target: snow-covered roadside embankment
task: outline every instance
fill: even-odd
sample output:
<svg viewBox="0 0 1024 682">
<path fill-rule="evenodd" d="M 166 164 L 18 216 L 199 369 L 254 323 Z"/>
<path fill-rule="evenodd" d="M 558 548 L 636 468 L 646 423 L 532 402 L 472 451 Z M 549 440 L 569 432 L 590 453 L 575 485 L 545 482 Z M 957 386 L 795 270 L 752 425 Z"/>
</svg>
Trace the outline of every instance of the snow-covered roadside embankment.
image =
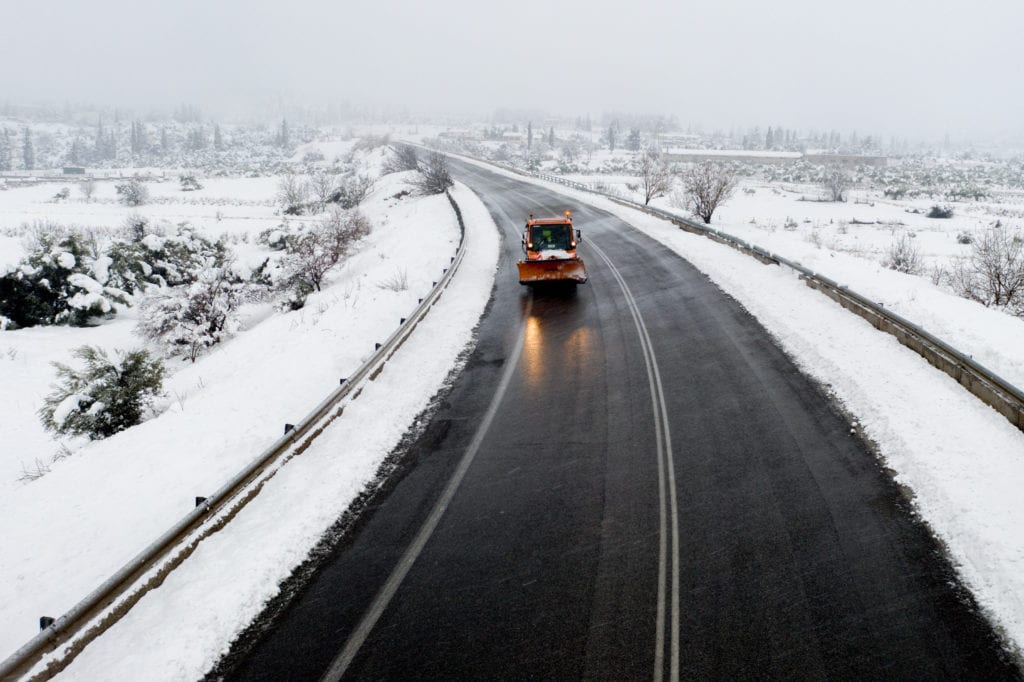
<svg viewBox="0 0 1024 682">
<path fill-rule="evenodd" d="M 376 227 L 363 248 L 346 262 L 323 292 L 311 296 L 304 310 L 271 317 L 173 376 L 183 398 L 157 418 L 108 439 L 94 443 L 43 478 L 2 497 L 0 505 L 5 550 L 0 556 L 0 600 L 6 618 L 0 628 L 0 650 L 5 656 L 31 637 L 39 615 L 60 615 L 188 511 L 194 497 L 214 490 L 278 436 L 285 421 L 296 421 L 372 353 L 375 341 L 384 341 L 448 264 L 459 238 L 456 219 L 446 196 L 396 198 L 405 179 L 389 175 L 363 208 Z M 435 338 L 438 345 L 455 334 L 464 346 L 476 317 Z M 399 270 L 408 274 L 408 289 L 398 290 L 384 286 Z M 489 271 L 480 296 L 486 301 L 493 271 Z M 478 222 L 475 244 L 488 237 Z M 455 362 L 450 355 L 439 353 L 438 362 Z M 464 294 L 465 306 L 477 299 Z"/>
<path fill-rule="evenodd" d="M 227 651 L 230 641 L 253 619 L 325 531 L 375 475 L 379 466 L 455 367 L 460 354 L 472 340 L 472 332 L 490 296 L 498 252 L 498 232 L 484 205 L 472 192 L 460 186 L 452 192 L 462 209 L 467 229 L 467 254 L 449 289 L 375 380 L 366 384 L 358 399 L 347 402 L 344 416 L 333 423 L 301 456 L 294 458 L 226 528 L 203 542 L 197 551 L 107 633 L 87 648 L 63 674 L 74 679 L 197 679 Z"/>
<path fill-rule="evenodd" d="M 523 181 L 534 182 L 612 213 L 682 255 L 755 315 L 804 372 L 829 387 L 853 414 L 901 483 L 912 490 L 921 515 L 947 547 L 960 575 L 988 614 L 1019 651 L 1024 645 L 1024 508 L 1020 503 L 1020 485 L 1024 478 L 1024 434 L 914 352 L 804 284 L 788 269 L 765 265 L 726 246 L 686 232 L 666 221 L 591 194 L 529 179 L 475 161 L 483 167 Z"/>
</svg>

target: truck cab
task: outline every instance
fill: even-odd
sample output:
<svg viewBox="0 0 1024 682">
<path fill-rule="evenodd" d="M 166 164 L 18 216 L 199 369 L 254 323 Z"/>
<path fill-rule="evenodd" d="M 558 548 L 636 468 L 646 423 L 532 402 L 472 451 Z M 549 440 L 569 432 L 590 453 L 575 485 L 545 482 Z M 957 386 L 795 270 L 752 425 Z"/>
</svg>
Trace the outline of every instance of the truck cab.
<svg viewBox="0 0 1024 682">
<path fill-rule="evenodd" d="M 564 217 L 536 219 L 531 213 L 522 235 L 522 247 L 525 253 L 525 260 L 518 262 L 520 284 L 532 284 L 542 282 L 563 282 L 583 283 L 587 281 L 587 274 L 583 260 L 577 255 L 577 249 L 581 239 L 581 232 L 574 227 L 570 211 L 566 211 Z"/>
</svg>

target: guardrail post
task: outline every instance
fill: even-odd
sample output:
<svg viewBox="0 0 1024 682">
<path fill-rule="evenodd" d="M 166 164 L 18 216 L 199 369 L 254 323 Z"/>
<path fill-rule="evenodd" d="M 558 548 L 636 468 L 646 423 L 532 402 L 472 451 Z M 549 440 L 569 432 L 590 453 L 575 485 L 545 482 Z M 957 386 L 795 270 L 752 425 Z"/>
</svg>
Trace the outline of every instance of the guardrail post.
<svg viewBox="0 0 1024 682">
<path fill-rule="evenodd" d="M 286 434 L 293 430 L 295 428 L 294 424 L 286 423 L 284 427 L 284 433 Z"/>
<path fill-rule="evenodd" d="M 203 496 L 196 496 L 195 499 L 195 507 L 198 507 L 202 505 L 207 499 L 207 497 Z"/>
<path fill-rule="evenodd" d="M 54 617 L 43 616 L 39 618 L 39 624 L 40 632 L 51 626 L 55 621 Z"/>
</svg>

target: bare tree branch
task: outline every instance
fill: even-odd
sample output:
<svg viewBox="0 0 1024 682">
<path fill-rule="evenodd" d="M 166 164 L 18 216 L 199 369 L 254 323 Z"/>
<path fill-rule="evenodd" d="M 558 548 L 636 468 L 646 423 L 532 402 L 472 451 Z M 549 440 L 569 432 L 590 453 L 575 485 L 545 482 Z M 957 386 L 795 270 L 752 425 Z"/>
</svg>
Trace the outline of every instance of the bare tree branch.
<svg viewBox="0 0 1024 682">
<path fill-rule="evenodd" d="M 831 166 L 827 170 L 822 180 L 822 185 L 833 202 L 840 202 L 845 201 L 845 194 L 849 187 L 850 183 L 850 179 L 846 172 L 838 166 Z"/>
<path fill-rule="evenodd" d="M 433 152 L 419 165 L 420 177 L 412 181 L 413 186 L 423 194 L 441 194 L 454 184 L 448 168 L 448 157 L 440 152 Z"/>
<path fill-rule="evenodd" d="M 716 209 L 730 197 L 736 186 L 736 175 L 730 167 L 709 161 L 704 161 L 697 164 L 683 175 L 684 190 L 673 197 L 672 203 L 678 207 L 690 210 L 709 225 Z"/>
<path fill-rule="evenodd" d="M 643 189 L 645 205 L 649 204 L 651 200 L 666 195 L 672 188 L 675 179 L 675 175 L 658 150 L 648 149 L 641 154 L 640 169 L 641 184 Z"/>
</svg>

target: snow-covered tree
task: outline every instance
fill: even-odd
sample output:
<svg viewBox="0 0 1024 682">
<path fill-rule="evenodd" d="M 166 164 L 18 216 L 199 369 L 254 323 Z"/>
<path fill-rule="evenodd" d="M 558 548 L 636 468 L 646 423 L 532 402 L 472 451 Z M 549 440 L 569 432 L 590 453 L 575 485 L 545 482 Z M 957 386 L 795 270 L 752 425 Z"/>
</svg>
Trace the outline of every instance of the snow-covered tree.
<svg viewBox="0 0 1024 682">
<path fill-rule="evenodd" d="M 36 161 L 35 156 L 35 152 L 30 129 L 25 126 L 23 136 L 23 148 L 22 153 L 23 165 L 26 170 L 34 170 Z"/>
<path fill-rule="evenodd" d="M 655 149 L 647 149 L 641 154 L 640 165 L 640 173 L 641 187 L 643 191 L 645 205 L 649 204 L 651 200 L 664 196 L 671 190 L 675 179 L 675 175 L 663 156 Z"/>
<path fill-rule="evenodd" d="M 603 138 L 607 143 L 611 152 L 615 151 L 617 140 L 618 142 L 618 132 L 619 126 L 618 121 L 614 120 L 608 125 Z"/>
<path fill-rule="evenodd" d="M 846 171 L 838 166 L 830 166 L 825 172 L 821 180 L 821 184 L 832 202 L 840 202 L 845 201 L 845 196 L 850 184 L 850 178 Z"/>
<path fill-rule="evenodd" d="M 162 289 L 147 296 L 141 303 L 138 331 L 144 337 L 159 343 L 173 352 L 179 352 L 194 363 L 202 350 L 221 342 L 238 330 L 237 309 L 243 299 L 243 286 L 226 266 L 209 268 L 202 272 L 197 280 L 188 286 Z"/>
<path fill-rule="evenodd" d="M 675 194 L 671 202 L 678 207 L 688 209 L 701 218 L 706 224 L 710 224 L 714 211 L 730 197 L 736 186 L 736 177 L 734 171 L 728 166 L 709 161 L 705 161 L 697 164 L 683 175 L 683 192 Z"/>
<path fill-rule="evenodd" d="M 78 186 L 80 192 L 87 203 L 90 202 L 95 192 L 96 185 L 94 180 L 90 177 L 88 177 L 80 182 Z"/>
<path fill-rule="evenodd" d="M 287 240 L 287 253 L 280 263 L 283 273 L 281 284 L 286 290 L 309 293 L 320 290 L 327 273 L 350 253 L 355 244 L 370 232 L 370 223 L 360 212 L 333 208 L 323 218 L 303 232 L 297 234 Z"/>
<path fill-rule="evenodd" d="M 300 176 L 288 172 L 279 182 L 277 198 L 282 207 L 284 213 L 288 215 L 302 215 L 308 207 L 310 187 L 308 183 Z"/>
<path fill-rule="evenodd" d="M 384 174 L 388 174 L 413 170 L 417 170 L 419 166 L 419 160 L 416 148 L 410 145 L 401 144 L 391 145 L 391 152 L 385 160 L 382 170 Z"/>
<path fill-rule="evenodd" d="M 121 202 L 128 206 L 139 206 L 145 204 L 149 198 L 149 194 L 148 189 L 144 183 L 137 179 L 133 178 L 125 182 L 117 184 L 115 188 Z"/>
<path fill-rule="evenodd" d="M 141 121 L 132 121 L 130 125 L 130 130 L 129 147 L 133 155 L 140 155 L 148 149 L 148 141 L 145 126 Z"/>
<path fill-rule="evenodd" d="M 339 183 L 338 177 L 332 173 L 322 170 L 312 174 L 309 179 L 309 187 L 315 200 L 315 207 L 317 212 L 323 212 L 332 199 L 338 191 Z"/>
<path fill-rule="evenodd" d="M 632 151 L 639 151 L 642 146 L 642 141 L 640 129 L 635 127 L 630 129 L 630 132 L 626 139 L 626 148 Z"/>
<path fill-rule="evenodd" d="M 283 148 L 288 148 L 290 145 L 290 130 L 286 119 L 282 119 L 276 139 L 277 145 Z"/>
<path fill-rule="evenodd" d="M 85 435 L 92 439 L 101 439 L 115 434 L 141 422 L 146 410 L 161 392 L 164 370 L 162 363 L 144 350 L 117 353 L 117 359 L 112 359 L 100 347 L 82 346 L 73 351 L 73 355 L 84 363 L 84 369 L 77 370 L 60 363 L 53 363 L 59 380 L 38 414 L 46 429 L 60 434 Z"/>
<path fill-rule="evenodd" d="M 953 274 L 953 285 L 958 294 L 979 302 L 986 306 L 1004 307 L 1014 314 L 1024 316 L 1024 233 L 1016 232 L 1000 225 L 981 231 L 973 240 L 969 257 L 955 266 Z"/>
<path fill-rule="evenodd" d="M 0 129 L 0 171 L 8 171 L 12 170 L 13 157 L 12 144 L 9 133 L 6 128 Z"/>
<path fill-rule="evenodd" d="M 343 209 L 353 209 L 359 206 L 372 190 L 375 183 L 373 178 L 368 175 L 360 174 L 353 174 L 340 182 L 328 200 L 339 205 Z"/>
<path fill-rule="evenodd" d="M 454 184 L 449 171 L 447 156 L 439 152 L 431 152 L 424 162 L 419 165 L 420 176 L 412 182 L 413 186 L 423 194 L 436 194 L 443 193 Z"/>
<path fill-rule="evenodd" d="M 73 142 L 68 156 L 68 160 L 72 166 L 80 166 L 84 164 L 84 150 L 80 140 L 76 138 Z"/>
</svg>

